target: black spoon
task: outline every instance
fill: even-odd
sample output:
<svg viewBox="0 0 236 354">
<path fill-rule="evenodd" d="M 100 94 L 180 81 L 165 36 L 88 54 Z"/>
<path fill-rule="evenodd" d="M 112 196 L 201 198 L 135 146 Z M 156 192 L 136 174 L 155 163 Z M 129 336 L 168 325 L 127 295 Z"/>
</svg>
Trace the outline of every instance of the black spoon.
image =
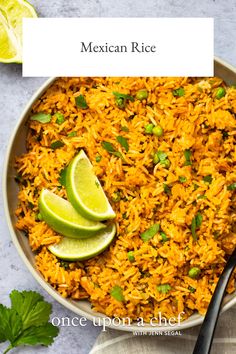
<svg viewBox="0 0 236 354">
<path fill-rule="evenodd" d="M 211 348 L 213 337 L 220 311 L 221 306 L 226 288 L 229 281 L 231 275 L 236 265 L 236 247 L 234 251 L 228 260 L 228 261 L 220 277 L 216 287 L 210 303 L 198 336 L 197 341 L 194 348 L 193 354 L 209 354 Z"/>
</svg>

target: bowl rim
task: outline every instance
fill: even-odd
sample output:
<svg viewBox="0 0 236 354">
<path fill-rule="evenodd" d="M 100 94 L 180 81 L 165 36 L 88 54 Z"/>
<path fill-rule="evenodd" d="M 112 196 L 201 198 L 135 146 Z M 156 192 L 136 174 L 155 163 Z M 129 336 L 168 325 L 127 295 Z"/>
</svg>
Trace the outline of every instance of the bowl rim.
<svg viewBox="0 0 236 354">
<path fill-rule="evenodd" d="M 73 301 L 64 298 L 48 283 L 43 278 L 29 260 L 23 250 L 21 246 L 11 220 L 8 202 L 7 191 L 8 168 L 10 159 L 11 152 L 17 133 L 33 104 L 58 77 L 51 77 L 44 82 L 32 96 L 25 106 L 17 122 L 9 140 L 5 155 L 3 166 L 2 182 L 3 200 L 4 213 L 13 243 L 16 248 L 18 253 L 26 266 L 34 278 L 50 296 L 66 308 L 76 314 L 82 316 L 96 324 L 101 324 L 101 318 L 109 318 L 109 317 L 95 311 L 93 315 L 74 305 Z M 140 332 L 173 331 L 182 330 L 200 325 L 203 322 L 204 316 L 197 314 L 196 318 L 191 319 L 191 316 L 186 320 L 175 326 L 152 326 L 147 323 L 143 326 L 139 327 L 137 324 L 125 325 L 124 324 L 118 325 L 111 323 L 106 324 L 106 327 L 123 331 L 134 332 Z M 236 68 L 218 57 L 214 56 L 214 62 L 223 66 L 236 73 Z M 236 292 L 235 297 L 229 300 L 222 308 L 221 313 L 227 310 L 231 307 L 236 304 Z"/>
</svg>

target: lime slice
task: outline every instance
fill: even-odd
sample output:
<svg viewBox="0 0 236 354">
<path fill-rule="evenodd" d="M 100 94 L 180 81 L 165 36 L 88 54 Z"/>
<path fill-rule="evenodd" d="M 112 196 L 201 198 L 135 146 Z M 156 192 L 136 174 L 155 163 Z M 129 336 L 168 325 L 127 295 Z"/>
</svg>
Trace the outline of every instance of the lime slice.
<svg viewBox="0 0 236 354">
<path fill-rule="evenodd" d="M 48 247 L 51 252 L 59 258 L 67 260 L 85 260 L 91 258 L 105 250 L 112 241 L 114 237 L 116 232 L 116 227 L 114 223 L 105 229 L 101 231 L 95 236 L 85 239 L 73 239 L 65 237 L 57 244 Z"/>
<path fill-rule="evenodd" d="M 65 236 L 73 238 L 86 238 L 95 235 L 97 232 L 106 227 L 105 225 L 99 222 L 88 220 L 79 214 L 68 201 L 45 189 L 41 193 L 39 200 L 39 210 L 43 220 L 54 230 L 59 233 Z"/>
<path fill-rule="evenodd" d="M 67 195 L 69 200 L 77 211 L 82 215 L 87 218 L 93 220 L 103 220 L 115 218 L 116 215 L 111 206 L 107 198 L 99 181 L 95 175 L 93 171 L 93 167 L 88 158 L 82 149 L 77 156 L 73 159 L 69 165 L 67 172 L 66 181 L 66 185 Z"/>
<path fill-rule="evenodd" d="M 15 62 L 22 63 L 22 20 L 25 16 L 29 18 L 38 17 L 33 6 L 26 1 L 22 0 L 1 0 L 0 3 L 0 62 L 9 63 Z"/>
</svg>

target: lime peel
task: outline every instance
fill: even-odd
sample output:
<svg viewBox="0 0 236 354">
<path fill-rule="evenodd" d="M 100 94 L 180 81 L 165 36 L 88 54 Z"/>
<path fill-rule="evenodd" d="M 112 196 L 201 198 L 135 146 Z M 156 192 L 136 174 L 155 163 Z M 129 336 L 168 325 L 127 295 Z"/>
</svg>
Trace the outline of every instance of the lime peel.
<svg viewBox="0 0 236 354">
<path fill-rule="evenodd" d="M 38 16 L 34 8 L 31 4 L 24 0 L 2 0 L 0 6 L 0 44 L 1 42 L 0 51 L 0 62 L 7 63 L 22 63 L 22 20 L 24 17 L 29 18 L 34 18 Z"/>
<path fill-rule="evenodd" d="M 93 257 L 99 254 L 105 250 L 109 245 L 112 241 L 116 233 L 116 228 L 115 224 L 110 224 L 106 229 L 102 230 L 92 237 L 84 239 L 75 239 L 63 237 L 61 241 L 57 244 L 49 246 L 49 250 L 56 256 L 61 259 L 68 260 L 68 261 L 85 260 Z"/>
<path fill-rule="evenodd" d="M 39 202 L 39 210 L 43 220 L 54 230 L 59 233 L 65 236 L 73 238 L 85 238 L 90 237 L 96 234 L 97 232 L 106 227 L 106 225 L 99 222 L 86 219 L 76 211 L 70 203 L 66 200 L 47 190 L 48 189 L 43 189 L 40 195 Z"/>
<path fill-rule="evenodd" d="M 104 220 L 111 219 L 117 217 L 111 206 L 108 200 L 98 179 L 93 171 L 93 167 L 88 158 L 82 149 L 77 156 L 72 160 L 68 167 L 66 178 L 66 187 L 68 199 L 77 211 L 86 218 L 93 220 Z"/>
</svg>

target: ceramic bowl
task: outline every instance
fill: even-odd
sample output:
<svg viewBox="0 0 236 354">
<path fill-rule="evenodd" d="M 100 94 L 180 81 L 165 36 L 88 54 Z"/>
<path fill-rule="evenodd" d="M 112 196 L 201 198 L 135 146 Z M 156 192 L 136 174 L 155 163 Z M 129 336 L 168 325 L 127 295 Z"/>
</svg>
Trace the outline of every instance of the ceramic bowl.
<svg viewBox="0 0 236 354">
<path fill-rule="evenodd" d="M 126 331 L 133 331 L 152 332 L 156 330 L 161 331 L 177 330 L 189 328 L 201 324 L 204 318 L 198 314 L 194 314 L 179 324 L 172 326 L 163 324 L 154 327 L 149 324 L 143 326 L 139 326 L 135 322 L 130 325 L 119 324 L 100 313 L 94 312 L 91 308 L 89 301 L 78 301 L 63 298 L 53 287 L 48 284 L 37 270 L 35 266 L 35 258 L 33 253 L 30 248 L 28 241 L 24 234 L 15 228 L 16 218 L 14 211 L 15 211 L 17 204 L 18 187 L 14 179 L 15 174 L 14 165 L 15 156 L 22 154 L 25 150 L 25 144 L 27 127 L 25 123 L 30 113 L 33 104 L 53 82 L 57 78 L 51 78 L 44 83 L 34 95 L 28 103 L 20 117 L 17 125 L 13 133 L 8 146 L 5 162 L 3 176 L 3 192 L 4 204 L 7 222 L 9 227 L 12 239 L 23 261 L 28 269 L 39 283 L 51 296 L 65 307 L 77 314 L 95 322 L 97 324 L 105 325 L 108 327 Z M 229 85 L 236 84 L 236 69 L 230 65 L 215 57 L 214 65 L 215 69 L 215 75 L 223 79 Z M 225 297 L 224 301 L 223 312 L 236 304 L 236 292 Z"/>
</svg>

